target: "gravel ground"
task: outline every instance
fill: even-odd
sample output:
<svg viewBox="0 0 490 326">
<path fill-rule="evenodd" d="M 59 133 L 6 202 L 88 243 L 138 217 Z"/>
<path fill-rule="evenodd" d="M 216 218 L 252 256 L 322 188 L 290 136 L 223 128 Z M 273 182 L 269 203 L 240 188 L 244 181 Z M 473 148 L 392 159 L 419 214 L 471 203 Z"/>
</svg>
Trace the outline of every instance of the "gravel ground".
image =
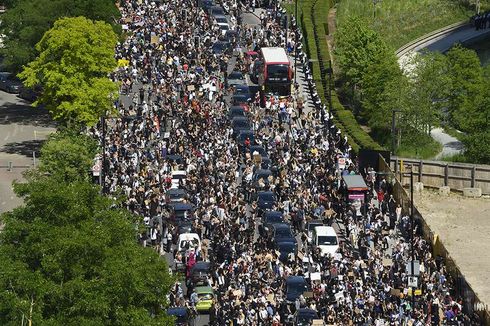
<svg viewBox="0 0 490 326">
<path fill-rule="evenodd" d="M 424 190 L 423 194 L 415 195 L 415 202 L 416 206 L 434 233 L 438 234 L 440 238 L 473 289 L 486 304 L 490 304 L 490 263 L 489 253 L 490 249 L 490 198 L 466 198 L 458 194 L 452 194 L 448 197 L 440 196 L 433 191 Z"/>
</svg>

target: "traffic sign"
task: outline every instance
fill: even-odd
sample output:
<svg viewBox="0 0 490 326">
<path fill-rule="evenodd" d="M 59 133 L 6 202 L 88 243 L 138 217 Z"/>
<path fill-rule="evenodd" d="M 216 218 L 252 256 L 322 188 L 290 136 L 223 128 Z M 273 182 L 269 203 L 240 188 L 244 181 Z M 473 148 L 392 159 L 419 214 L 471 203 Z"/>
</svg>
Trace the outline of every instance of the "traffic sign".
<svg viewBox="0 0 490 326">
<path fill-rule="evenodd" d="M 413 288 L 417 288 L 418 286 L 418 277 L 416 276 L 409 276 L 408 279 L 408 286 Z"/>
<path fill-rule="evenodd" d="M 412 261 L 407 262 L 406 265 L 406 270 L 408 275 L 417 276 L 421 275 L 420 274 L 420 263 L 418 260 L 414 260 L 413 263 L 413 269 L 415 270 L 412 270 Z"/>
</svg>

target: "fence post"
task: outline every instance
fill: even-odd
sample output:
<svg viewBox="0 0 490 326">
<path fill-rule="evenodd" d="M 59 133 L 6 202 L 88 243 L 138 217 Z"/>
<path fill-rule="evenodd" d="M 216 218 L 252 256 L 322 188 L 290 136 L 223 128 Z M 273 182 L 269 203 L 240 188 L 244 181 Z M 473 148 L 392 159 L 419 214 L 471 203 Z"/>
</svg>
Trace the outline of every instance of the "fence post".
<svg viewBox="0 0 490 326">
<path fill-rule="evenodd" d="M 395 169 L 395 179 L 398 172 L 398 167 L 399 161 L 397 156 L 395 159 L 394 171 Z M 391 166 L 390 167 L 391 169 Z"/>
<path fill-rule="evenodd" d="M 444 170 L 444 186 L 448 186 L 449 172 L 449 168 L 448 164 L 446 164 Z"/>
<path fill-rule="evenodd" d="M 8 162 L 8 166 L 7 170 L 8 172 L 12 172 L 12 167 L 13 163 L 10 161 Z"/>
<path fill-rule="evenodd" d="M 418 180 L 418 182 L 422 182 L 422 176 L 423 162 L 421 159 L 419 162 Z"/>
<path fill-rule="evenodd" d="M 475 187 L 476 179 L 476 168 L 474 165 L 471 170 L 471 187 L 473 188 Z"/>
</svg>

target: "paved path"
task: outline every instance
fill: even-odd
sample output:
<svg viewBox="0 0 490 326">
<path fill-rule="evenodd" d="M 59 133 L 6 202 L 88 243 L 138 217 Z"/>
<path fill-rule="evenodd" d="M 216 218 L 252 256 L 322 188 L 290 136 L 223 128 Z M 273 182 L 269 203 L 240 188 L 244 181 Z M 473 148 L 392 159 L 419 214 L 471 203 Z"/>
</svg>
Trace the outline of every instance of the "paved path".
<svg viewBox="0 0 490 326">
<path fill-rule="evenodd" d="M 416 54 L 426 50 L 431 51 L 445 52 L 451 48 L 455 44 L 462 43 L 482 37 L 486 36 L 490 33 L 490 29 L 478 30 L 478 31 L 472 26 L 468 24 L 451 31 L 435 37 L 430 37 L 423 41 L 416 43 L 409 51 L 403 52 L 399 56 L 398 63 L 408 72 L 411 70 L 410 61 Z M 434 159 L 440 159 L 443 157 L 451 156 L 462 152 L 464 148 L 463 144 L 457 139 L 446 133 L 441 128 L 437 128 L 431 131 L 431 136 L 437 141 L 443 145 L 443 149 Z"/>
<path fill-rule="evenodd" d="M 431 131 L 431 135 L 433 139 L 434 139 L 443 145 L 443 149 L 434 159 L 439 159 L 461 153 L 464 147 L 462 143 L 456 138 L 444 132 L 442 128 L 436 128 Z"/>
<path fill-rule="evenodd" d="M 54 124 L 45 110 L 32 108 L 29 103 L 19 98 L 14 94 L 10 94 L 0 91 L 0 213 L 9 211 L 20 205 L 23 202 L 13 194 L 12 185 L 13 180 L 22 180 L 22 172 L 34 165 L 33 152 L 35 152 L 38 158 L 41 144 L 48 134 L 55 131 Z M 8 171 L 9 162 L 12 162 L 12 171 Z"/>
</svg>

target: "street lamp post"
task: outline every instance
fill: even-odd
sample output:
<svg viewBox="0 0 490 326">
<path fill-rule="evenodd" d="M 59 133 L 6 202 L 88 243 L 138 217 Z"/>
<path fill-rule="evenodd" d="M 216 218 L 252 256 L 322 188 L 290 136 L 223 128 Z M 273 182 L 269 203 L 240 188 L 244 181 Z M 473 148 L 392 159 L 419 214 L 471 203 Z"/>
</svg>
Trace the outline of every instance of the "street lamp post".
<svg viewBox="0 0 490 326">
<path fill-rule="evenodd" d="M 106 129 L 105 114 L 101 117 L 102 131 L 102 161 L 100 174 L 101 176 L 101 181 L 102 193 L 105 194 L 106 192 L 105 178 L 106 168 L 106 153 L 105 155 L 106 142 L 105 138 L 106 134 Z"/>
<path fill-rule="evenodd" d="M 298 27 L 299 29 L 298 22 L 299 22 L 298 17 L 298 0 L 295 0 L 295 49 L 294 68 L 294 86 L 296 89 L 297 79 L 297 66 L 298 48 Z"/>
<path fill-rule="evenodd" d="M 414 243 L 414 194 L 413 171 L 413 165 L 411 165 L 410 174 L 410 199 L 411 203 L 410 212 L 410 236 L 411 258 L 411 270 L 413 274 L 415 274 L 414 265 L 415 260 Z M 412 287 L 412 312 L 414 312 L 415 304 L 415 289 L 416 288 Z"/>
<path fill-rule="evenodd" d="M 392 117 L 391 134 L 392 140 L 391 149 L 392 155 L 395 155 L 396 151 L 396 121 L 395 117 L 396 118 L 395 114 L 401 112 L 401 110 L 393 109 L 392 110 Z"/>
</svg>

